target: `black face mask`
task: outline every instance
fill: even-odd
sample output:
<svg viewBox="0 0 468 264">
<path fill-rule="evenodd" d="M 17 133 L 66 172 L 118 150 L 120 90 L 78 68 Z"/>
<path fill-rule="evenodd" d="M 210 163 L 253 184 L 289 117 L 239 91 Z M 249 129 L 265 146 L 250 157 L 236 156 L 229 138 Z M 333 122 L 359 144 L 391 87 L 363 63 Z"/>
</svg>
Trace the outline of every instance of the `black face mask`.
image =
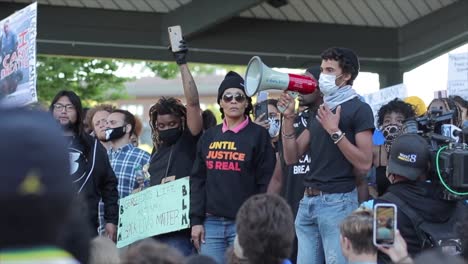
<svg viewBox="0 0 468 264">
<path fill-rule="evenodd" d="M 180 137 L 182 133 L 182 130 L 178 127 L 176 128 L 175 128 L 159 131 L 159 137 L 163 144 L 168 145 L 173 145 Z"/>
<path fill-rule="evenodd" d="M 125 135 L 126 131 L 126 126 L 123 126 L 119 127 L 106 129 L 105 134 L 105 139 L 104 141 L 106 142 L 122 138 Z"/>
</svg>

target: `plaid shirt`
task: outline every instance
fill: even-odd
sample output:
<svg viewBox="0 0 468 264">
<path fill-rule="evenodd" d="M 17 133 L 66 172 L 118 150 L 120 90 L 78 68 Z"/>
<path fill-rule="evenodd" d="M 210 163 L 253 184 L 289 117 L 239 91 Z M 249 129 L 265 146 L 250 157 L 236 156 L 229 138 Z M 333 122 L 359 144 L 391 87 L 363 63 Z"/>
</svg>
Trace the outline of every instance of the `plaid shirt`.
<svg viewBox="0 0 468 264">
<path fill-rule="evenodd" d="M 135 147 L 131 144 L 128 144 L 116 150 L 111 149 L 108 151 L 108 155 L 111 166 L 118 180 L 118 184 L 117 189 L 119 194 L 119 198 L 123 198 L 129 195 L 133 191 L 136 184 L 136 168 L 139 167 L 143 168 L 143 166 L 149 163 L 150 155 L 145 151 Z M 102 200 L 99 205 L 99 214 L 100 226 L 99 231 L 103 230 L 105 225 L 103 215 L 104 210 Z"/>
<path fill-rule="evenodd" d="M 149 162 L 150 156 L 147 152 L 135 147 L 131 144 L 128 144 L 116 150 L 110 149 L 108 153 L 109 160 L 115 174 L 118 179 L 118 185 L 117 187 L 119 195 L 119 198 L 123 198 L 129 195 L 134 189 L 136 181 L 136 167 L 144 168 L 142 167 Z"/>
</svg>

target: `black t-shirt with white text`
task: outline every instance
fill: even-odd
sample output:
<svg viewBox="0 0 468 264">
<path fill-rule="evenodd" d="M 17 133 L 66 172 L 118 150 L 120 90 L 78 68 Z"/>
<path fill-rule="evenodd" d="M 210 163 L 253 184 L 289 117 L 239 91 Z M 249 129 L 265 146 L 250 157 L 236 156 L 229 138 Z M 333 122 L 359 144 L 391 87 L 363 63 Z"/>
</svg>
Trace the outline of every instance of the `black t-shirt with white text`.
<svg viewBox="0 0 468 264">
<path fill-rule="evenodd" d="M 285 198 L 291 207 L 293 211 L 294 215 L 296 215 L 298 209 L 298 205 L 304 194 L 304 176 L 310 173 L 311 167 L 311 161 L 310 148 L 302 155 L 297 163 L 292 165 L 288 165 L 284 162 L 283 149 L 282 145 L 280 140 L 280 154 L 281 166 L 283 174 L 283 182 L 281 191 L 281 195 Z M 308 110 L 302 112 L 297 116 L 293 125 L 297 136 L 301 134 L 307 127 L 308 119 L 310 114 Z"/>
<path fill-rule="evenodd" d="M 308 128 L 310 135 L 311 165 L 312 163 L 311 173 L 307 174 L 304 181 L 305 186 L 315 188 L 325 192 L 334 193 L 344 193 L 352 191 L 356 187 L 355 180 L 353 173 L 353 167 L 333 141 L 328 133 L 317 120 L 315 115 L 311 115 L 309 119 Z M 354 145 L 356 145 L 355 138 L 356 134 L 368 130 L 374 131 L 374 119 L 372 111 L 369 105 L 363 102 L 357 97 L 341 104 L 341 112 L 339 124 L 339 129 L 345 133 L 345 137 Z"/>
</svg>

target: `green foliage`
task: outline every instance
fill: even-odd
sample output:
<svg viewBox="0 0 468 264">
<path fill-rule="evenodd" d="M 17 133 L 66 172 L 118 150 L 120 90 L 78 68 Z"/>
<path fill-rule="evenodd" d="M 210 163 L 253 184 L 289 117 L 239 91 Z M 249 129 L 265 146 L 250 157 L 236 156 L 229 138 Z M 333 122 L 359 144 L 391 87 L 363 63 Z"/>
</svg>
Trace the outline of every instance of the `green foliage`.
<svg viewBox="0 0 468 264">
<path fill-rule="evenodd" d="M 37 86 L 39 101 L 44 104 L 48 104 L 59 91 L 64 89 L 73 91 L 79 95 L 85 106 L 89 106 L 93 101 L 102 102 L 120 99 L 127 97 L 124 91 L 124 83 L 129 80 L 128 78 L 116 77 L 115 72 L 118 68 L 115 60 L 105 59 L 71 58 L 46 56 L 39 56 L 37 64 Z"/>
<path fill-rule="evenodd" d="M 148 68 L 158 76 L 164 79 L 173 79 L 177 77 L 180 71 L 178 65 L 174 62 L 163 62 L 147 61 L 145 63 Z M 217 68 L 213 65 L 194 63 L 189 63 L 189 68 L 193 76 L 214 74 Z"/>
</svg>

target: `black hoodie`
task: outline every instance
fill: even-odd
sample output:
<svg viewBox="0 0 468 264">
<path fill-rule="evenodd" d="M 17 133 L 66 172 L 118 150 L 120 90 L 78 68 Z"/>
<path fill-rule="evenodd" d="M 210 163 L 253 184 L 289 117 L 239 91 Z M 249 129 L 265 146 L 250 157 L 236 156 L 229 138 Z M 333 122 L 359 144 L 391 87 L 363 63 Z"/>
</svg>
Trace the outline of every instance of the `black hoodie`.
<svg viewBox="0 0 468 264">
<path fill-rule="evenodd" d="M 456 210 L 457 202 L 444 200 L 441 199 L 441 189 L 435 185 L 427 182 L 418 182 L 406 181 L 390 185 L 387 191 L 395 195 L 408 204 L 414 211 L 416 213 L 426 221 L 433 223 L 444 223 L 449 220 L 449 218 L 453 216 Z M 408 254 L 413 255 L 418 254 L 422 249 L 422 243 L 418 237 L 411 221 L 401 210 L 397 210 L 397 227 L 407 244 Z M 380 199 L 376 199 L 375 203 L 385 203 L 390 201 Z"/>
<path fill-rule="evenodd" d="M 112 223 L 117 225 L 118 219 L 118 204 L 117 179 L 110 164 L 106 151 L 100 142 L 88 135 L 74 138 L 69 150 L 75 149 L 85 154 L 85 159 L 80 158 L 72 161 L 76 163 L 76 169 L 79 173 L 80 177 L 74 181 L 79 195 L 86 201 L 87 213 L 93 233 L 97 233 L 98 223 L 98 204 L 101 198 L 104 203 L 104 218 L 106 223 Z"/>
</svg>

